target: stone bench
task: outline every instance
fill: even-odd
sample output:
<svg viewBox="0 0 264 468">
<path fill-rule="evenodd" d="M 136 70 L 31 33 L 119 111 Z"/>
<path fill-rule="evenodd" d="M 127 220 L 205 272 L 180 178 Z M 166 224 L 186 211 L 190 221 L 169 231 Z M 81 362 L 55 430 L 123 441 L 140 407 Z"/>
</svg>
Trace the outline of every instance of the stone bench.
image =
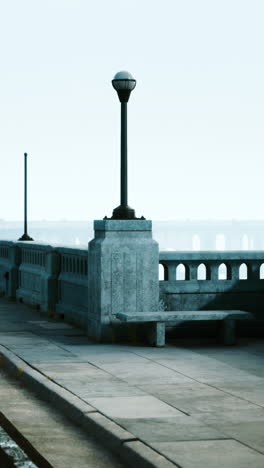
<svg viewBox="0 0 264 468">
<path fill-rule="evenodd" d="M 252 314 L 248 312 L 237 310 L 204 310 L 200 311 L 184 311 L 156 312 L 120 313 L 116 314 L 116 318 L 125 323 L 147 323 L 148 325 L 147 329 L 148 341 L 152 346 L 161 347 L 165 346 L 165 327 L 166 323 L 176 321 L 180 322 L 191 321 L 200 321 L 204 320 L 209 321 L 221 321 L 220 332 L 220 338 L 223 344 L 227 345 L 231 345 L 235 344 L 235 321 L 238 320 L 252 319 L 254 318 Z"/>
</svg>

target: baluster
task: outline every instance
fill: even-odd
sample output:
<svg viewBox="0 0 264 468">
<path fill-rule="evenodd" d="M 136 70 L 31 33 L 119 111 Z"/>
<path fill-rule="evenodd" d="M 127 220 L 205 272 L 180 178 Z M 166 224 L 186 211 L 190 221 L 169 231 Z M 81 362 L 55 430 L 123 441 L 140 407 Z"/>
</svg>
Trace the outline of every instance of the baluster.
<svg viewBox="0 0 264 468">
<path fill-rule="evenodd" d="M 188 266 L 189 274 L 189 280 L 197 280 L 197 273 L 198 267 L 200 263 L 201 262 L 188 262 L 186 266 L 186 270 Z"/>
<path fill-rule="evenodd" d="M 169 264 L 168 267 L 168 281 L 175 281 L 176 279 L 176 264 Z"/>
<path fill-rule="evenodd" d="M 168 265 L 166 263 L 162 263 L 162 264 L 164 268 L 164 281 L 168 281 Z"/>
<path fill-rule="evenodd" d="M 219 266 L 220 266 L 219 262 L 210 262 L 209 268 L 210 270 L 210 280 L 213 281 L 218 281 L 219 279 Z"/>
<path fill-rule="evenodd" d="M 239 279 L 239 270 L 241 263 L 241 261 L 232 261 L 231 264 L 232 276 L 232 280 L 234 280 L 238 281 Z"/>
<path fill-rule="evenodd" d="M 261 263 L 262 262 L 253 260 L 254 261 L 251 261 L 247 262 L 248 270 L 248 279 L 253 280 L 259 280 L 260 278 L 260 269 Z"/>
</svg>

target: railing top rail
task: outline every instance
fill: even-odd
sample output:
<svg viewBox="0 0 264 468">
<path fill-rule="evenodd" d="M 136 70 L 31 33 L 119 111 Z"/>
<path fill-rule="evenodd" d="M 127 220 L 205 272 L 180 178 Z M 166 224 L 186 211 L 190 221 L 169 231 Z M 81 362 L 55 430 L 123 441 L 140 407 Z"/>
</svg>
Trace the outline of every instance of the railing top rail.
<svg viewBox="0 0 264 468">
<path fill-rule="evenodd" d="M 39 242 L 37 243 L 33 241 L 21 242 L 17 241 L 19 242 L 14 243 L 17 245 L 21 248 L 31 250 L 39 250 L 46 251 L 55 250 L 55 248 L 51 245 L 44 243 Z"/>
<path fill-rule="evenodd" d="M 77 247 L 79 248 L 71 247 L 59 247 L 55 249 L 62 254 L 70 254 L 77 255 L 86 256 L 88 252 L 88 247 Z"/>
<path fill-rule="evenodd" d="M 172 261 L 176 262 L 191 261 L 199 261 L 203 262 L 207 260 L 208 261 L 241 261 L 243 262 L 247 260 L 258 261 L 264 261 L 264 251 L 252 251 L 238 250 L 236 251 L 161 251 L 159 255 L 159 261 L 162 262 Z"/>
<path fill-rule="evenodd" d="M 3 246 L 11 246 L 15 244 L 15 243 L 14 241 L 6 240 L 0 240 L 0 245 Z"/>
</svg>

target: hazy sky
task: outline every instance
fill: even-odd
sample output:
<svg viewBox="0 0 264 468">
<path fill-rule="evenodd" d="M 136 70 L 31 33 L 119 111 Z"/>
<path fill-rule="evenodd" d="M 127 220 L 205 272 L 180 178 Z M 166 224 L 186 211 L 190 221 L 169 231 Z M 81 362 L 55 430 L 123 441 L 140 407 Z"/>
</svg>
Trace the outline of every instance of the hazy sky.
<svg viewBox="0 0 264 468">
<path fill-rule="evenodd" d="M 138 215 L 153 219 L 202 218 L 264 218 L 263 188 L 264 180 L 264 0 L 38 0 L 0 0 L 0 147 L 1 163 L 0 182 L 1 218 L 16 220 L 23 218 L 23 153 L 28 151 L 29 175 L 29 219 L 48 219 L 91 220 L 109 216 L 119 203 L 119 145 L 120 104 L 111 83 L 114 73 L 124 69 L 130 71 L 138 81 L 130 99 L 128 111 L 129 187 L 128 200 Z"/>
</svg>

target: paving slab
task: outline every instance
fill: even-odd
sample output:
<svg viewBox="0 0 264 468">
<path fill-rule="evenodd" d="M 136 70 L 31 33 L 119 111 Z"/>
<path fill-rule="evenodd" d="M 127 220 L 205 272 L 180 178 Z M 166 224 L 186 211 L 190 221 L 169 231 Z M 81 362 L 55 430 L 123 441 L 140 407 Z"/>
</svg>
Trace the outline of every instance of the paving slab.
<svg viewBox="0 0 264 468">
<path fill-rule="evenodd" d="M 179 398 L 208 397 L 213 396 L 217 397 L 225 395 L 225 391 L 190 379 L 191 380 L 185 383 L 167 384 L 154 384 L 150 386 L 144 384 L 137 386 L 144 391 L 147 391 L 152 394 L 162 399 L 166 396 L 171 397 Z"/>
<path fill-rule="evenodd" d="M 136 387 L 132 387 L 125 383 L 112 379 L 106 380 L 105 378 L 103 384 L 99 385 L 97 380 L 90 383 L 86 382 L 81 389 L 78 382 L 75 382 L 68 386 L 73 392 L 77 392 L 82 399 L 86 401 L 93 398 L 101 398 L 120 397 L 124 397 L 139 396 L 146 395 L 146 392 Z"/>
<path fill-rule="evenodd" d="M 264 382 L 259 383 L 255 384 L 249 383 L 246 380 L 243 384 L 239 384 L 223 383 L 218 386 L 223 391 L 230 394 L 244 399 L 252 402 L 256 404 L 264 407 Z"/>
<path fill-rule="evenodd" d="M 134 362 L 129 366 L 124 362 L 118 362 L 106 364 L 106 363 L 101 364 L 100 367 L 110 374 L 117 376 L 121 379 L 133 385 L 140 385 L 143 381 L 151 385 L 161 383 L 170 383 L 191 382 L 190 378 L 155 362 L 148 361 L 147 363 L 142 363 Z"/>
<path fill-rule="evenodd" d="M 32 384 L 37 377 L 40 383 L 35 387 L 44 395 L 46 391 L 52 401 L 60 402 L 61 411 L 74 414 L 78 421 L 102 436 L 116 447 L 122 448 L 124 456 L 132 466 L 198 468 L 207 466 L 211 468 L 264 467 L 263 441 L 264 427 L 264 344 L 259 340 L 252 339 L 242 340 L 240 345 L 228 349 L 211 342 L 190 342 L 178 340 L 176 344 L 171 343 L 162 349 L 153 348 L 138 344 L 97 344 L 84 336 L 84 332 L 62 321 L 47 317 L 32 308 L 0 299 L 0 343 L 3 349 L 24 360 L 12 366 L 18 377 L 28 372 L 27 382 Z M 16 402 L 18 398 L 17 391 L 10 389 L 10 397 Z M 19 419 L 19 405 L 14 404 Z"/>
<path fill-rule="evenodd" d="M 74 425 L 52 406 L 45 403 L 30 392 L 16 379 L 10 379 L 0 368 L 0 401 L 1 421 L 3 424 L 3 416 L 21 432 L 28 442 L 23 447 L 29 450 L 29 444 L 43 456 L 47 461 L 49 465 L 55 468 L 85 468 L 89 467 L 96 468 L 114 468 L 126 466 L 117 457 L 113 457 L 110 451 L 106 450 L 93 439 L 83 432 L 78 426 Z M 47 465 L 43 459 L 35 462 L 34 467 L 42 467 Z M 30 462 L 24 463 L 15 466 L 20 466 L 24 468 L 33 466 Z M 21 438 L 16 441 L 21 445 Z M 5 465 L 0 463 L 1 468 L 5 468 Z M 32 455 L 32 450 L 30 450 L 30 459 Z M 15 387 L 16 393 L 13 392 Z"/>
<path fill-rule="evenodd" d="M 194 396 L 192 398 L 188 397 L 184 397 L 184 393 L 180 398 L 171 394 L 162 393 L 162 400 L 168 404 L 172 406 L 189 414 L 193 414 L 199 412 L 203 413 L 220 411 L 222 412 L 239 410 L 237 411 L 255 409 L 259 407 L 253 403 L 244 400 L 240 398 L 224 394 L 220 395 Z"/>
<path fill-rule="evenodd" d="M 236 382 L 243 382 L 243 380 L 257 384 L 263 382 L 263 378 L 257 376 L 243 370 L 218 361 L 214 359 L 207 359 L 203 358 L 202 360 L 198 360 L 199 365 L 192 358 L 191 362 L 187 359 L 183 361 L 159 360 L 159 364 L 183 374 L 187 375 L 196 380 L 203 383 L 207 383 Z"/>
<path fill-rule="evenodd" d="M 175 417 L 152 418 L 144 418 L 116 419 L 116 422 L 142 440 L 149 442 L 163 442 L 196 440 L 213 439 L 227 439 L 231 437 L 217 429 L 204 425 L 199 421 L 189 416 L 183 414 L 179 414 Z"/>
<path fill-rule="evenodd" d="M 179 411 L 156 398 L 152 396 L 143 395 L 141 396 L 124 397 L 96 398 L 87 398 L 87 402 L 104 414 L 114 419 L 123 417 L 124 418 L 168 417 L 172 417 L 181 414 Z"/>
<path fill-rule="evenodd" d="M 185 468 L 206 468 L 204 467 L 217 468 L 221 467 L 228 468 L 247 468 L 251 467 L 258 468 L 263 468 L 263 455 L 248 447 L 234 440 L 230 439 L 231 440 L 213 440 L 172 442 L 154 443 L 150 445 L 158 450 L 161 454 L 165 454 L 172 461 Z"/>
<path fill-rule="evenodd" d="M 201 421 L 205 424 L 216 426 L 220 424 L 229 424 L 254 422 L 261 421 L 264 423 L 264 408 L 260 407 L 257 407 L 253 409 L 219 411 L 217 412 L 193 412 L 192 416 Z"/>
<path fill-rule="evenodd" d="M 255 421 L 253 422 L 248 421 L 244 422 L 240 422 L 239 424 L 215 424 L 215 430 L 219 431 L 227 437 L 232 438 L 238 440 L 248 446 L 255 449 L 264 454 L 264 442 L 263 421 Z M 129 427 L 127 424 L 127 428 Z"/>
</svg>

